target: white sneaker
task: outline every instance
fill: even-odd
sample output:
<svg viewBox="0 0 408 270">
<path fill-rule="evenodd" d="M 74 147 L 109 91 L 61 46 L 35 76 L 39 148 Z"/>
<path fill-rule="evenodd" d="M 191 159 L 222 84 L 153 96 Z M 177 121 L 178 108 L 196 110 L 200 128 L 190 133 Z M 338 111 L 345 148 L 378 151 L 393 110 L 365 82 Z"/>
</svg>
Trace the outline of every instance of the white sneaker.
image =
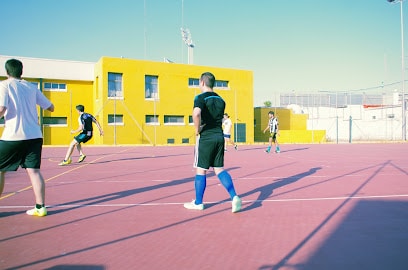
<svg viewBox="0 0 408 270">
<path fill-rule="evenodd" d="M 195 200 L 192 200 L 192 202 L 186 203 L 184 205 L 185 208 L 192 210 L 203 210 L 204 208 L 204 204 L 195 204 Z"/>
<path fill-rule="evenodd" d="M 234 196 L 232 202 L 232 212 L 235 213 L 241 210 L 242 201 L 241 200 L 238 196 Z"/>
</svg>

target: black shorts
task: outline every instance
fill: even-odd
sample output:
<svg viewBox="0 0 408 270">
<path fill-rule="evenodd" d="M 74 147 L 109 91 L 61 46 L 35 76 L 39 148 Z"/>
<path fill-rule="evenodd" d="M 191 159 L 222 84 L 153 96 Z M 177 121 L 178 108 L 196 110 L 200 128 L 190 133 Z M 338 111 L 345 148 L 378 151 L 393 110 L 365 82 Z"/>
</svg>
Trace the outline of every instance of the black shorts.
<svg viewBox="0 0 408 270">
<path fill-rule="evenodd" d="M 37 139 L 26 140 L 18 141 L 6 141 L 0 140 L 0 171 L 16 171 L 20 165 L 23 168 L 30 168 L 39 169 L 41 165 L 41 157 L 43 141 L 41 137 Z"/>
<path fill-rule="evenodd" d="M 209 136 L 203 137 L 197 137 L 195 149 L 195 153 L 194 166 L 195 168 L 199 168 L 207 170 L 211 167 L 216 167 L 220 168 L 224 166 L 224 138 L 222 134 L 220 136 L 216 135 Z"/>
<path fill-rule="evenodd" d="M 92 137 L 92 132 L 87 131 L 89 132 L 85 133 L 82 133 L 74 137 L 75 140 L 79 143 L 85 143 L 91 139 Z"/>
</svg>

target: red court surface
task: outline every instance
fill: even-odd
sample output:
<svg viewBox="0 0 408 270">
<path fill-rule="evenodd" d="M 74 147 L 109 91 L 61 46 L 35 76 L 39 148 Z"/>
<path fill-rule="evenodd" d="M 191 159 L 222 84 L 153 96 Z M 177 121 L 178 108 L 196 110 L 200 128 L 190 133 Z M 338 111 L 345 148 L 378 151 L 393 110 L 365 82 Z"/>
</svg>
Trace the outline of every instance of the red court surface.
<svg viewBox="0 0 408 270">
<path fill-rule="evenodd" d="M 0 269 L 89 269 L 93 270 L 112 269 L 245 269 L 253 270 L 292 269 L 328 270 L 342 269 L 408 269 L 408 143 L 382 144 L 281 145 L 281 154 L 266 154 L 264 145 L 242 146 L 236 151 L 231 147 L 225 156 L 225 166 L 233 177 L 235 186 L 243 201 L 243 210 L 233 215 L 227 193 L 211 171 L 208 176 L 204 211 L 184 210 L 183 203 L 194 199 L 193 146 L 160 146 L 84 147 L 87 157 L 84 163 L 61 167 L 57 165 L 67 148 L 44 148 L 42 170 L 47 183 L 46 192 L 49 215 L 45 217 L 29 217 L 24 212 L 33 206 L 33 194 L 24 169 L 7 174 L 5 189 L 0 200 Z M 75 151 L 74 160 L 78 158 Z"/>
</svg>

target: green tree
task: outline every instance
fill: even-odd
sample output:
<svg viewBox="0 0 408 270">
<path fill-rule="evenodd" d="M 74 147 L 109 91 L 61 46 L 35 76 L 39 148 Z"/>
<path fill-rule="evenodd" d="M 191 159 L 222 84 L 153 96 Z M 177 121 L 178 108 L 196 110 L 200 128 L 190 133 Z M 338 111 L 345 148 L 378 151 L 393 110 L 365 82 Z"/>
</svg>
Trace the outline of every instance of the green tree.
<svg viewBox="0 0 408 270">
<path fill-rule="evenodd" d="M 265 107 L 271 107 L 272 103 L 271 101 L 265 101 L 264 104 Z"/>
</svg>

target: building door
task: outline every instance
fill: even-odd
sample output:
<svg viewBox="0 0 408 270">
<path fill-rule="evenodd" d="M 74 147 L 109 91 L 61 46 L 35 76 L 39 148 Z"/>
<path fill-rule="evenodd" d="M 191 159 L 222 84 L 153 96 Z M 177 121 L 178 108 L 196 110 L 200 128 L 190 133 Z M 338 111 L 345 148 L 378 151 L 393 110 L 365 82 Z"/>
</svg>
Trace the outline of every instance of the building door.
<svg viewBox="0 0 408 270">
<path fill-rule="evenodd" d="M 246 124 L 244 123 L 235 123 L 234 126 L 234 142 L 246 142 Z"/>
</svg>

